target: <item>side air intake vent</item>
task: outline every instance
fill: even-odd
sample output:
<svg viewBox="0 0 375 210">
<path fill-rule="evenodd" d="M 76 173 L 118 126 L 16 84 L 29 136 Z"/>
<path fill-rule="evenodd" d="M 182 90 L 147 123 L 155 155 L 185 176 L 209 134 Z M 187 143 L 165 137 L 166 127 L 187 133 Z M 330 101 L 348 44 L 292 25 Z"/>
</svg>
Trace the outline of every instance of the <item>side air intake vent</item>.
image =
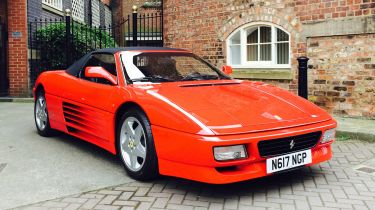
<svg viewBox="0 0 375 210">
<path fill-rule="evenodd" d="M 63 102 L 63 107 L 62 105 L 63 110 L 64 118 L 68 128 L 69 133 L 70 132 L 75 132 L 79 131 L 94 132 L 96 128 L 95 127 L 96 123 L 90 120 L 89 119 L 89 115 L 88 111 L 77 105 L 75 105 L 71 103 Z"/>
<path fill-rule="evenodd" d="M 102 124 L 106 122 L 104 115 L 89 107 L 82 106 L 67 102 L 63 102 L 62 106 L 65 123 L 67 130 L 70 134 L 80 138 L 87 139 L 94 141 L 102 141 L 107 138 L 106 133 L 105 126 Z"/>
</svg>

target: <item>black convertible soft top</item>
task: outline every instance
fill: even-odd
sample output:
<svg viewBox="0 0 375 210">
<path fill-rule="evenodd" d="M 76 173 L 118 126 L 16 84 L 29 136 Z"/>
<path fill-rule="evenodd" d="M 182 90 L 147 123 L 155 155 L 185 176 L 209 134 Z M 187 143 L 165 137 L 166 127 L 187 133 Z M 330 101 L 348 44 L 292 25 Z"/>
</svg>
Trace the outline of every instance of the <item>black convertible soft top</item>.
<svg viewBox="0 0 375 210">
<path fill-rule="evenodd" d="M 90 59 L 92 54 L 99 53 L 105 53 L 114 54 L 118 52 L 125 51 L 135 51 L 154 50 L 164 50 L 168 51 L 169 50 L 178 51 L 182 51 L 182 52 L 186 51 L 186 50 L 174 48 L 160 47 L 121 47 L 117 48 L 110 48 L 100 49 L 89 53 L 84 56 L 72 64 L 66 71 L 68 74 L 76 76 L 84 66 L 89 59 Z"/>
</svg>

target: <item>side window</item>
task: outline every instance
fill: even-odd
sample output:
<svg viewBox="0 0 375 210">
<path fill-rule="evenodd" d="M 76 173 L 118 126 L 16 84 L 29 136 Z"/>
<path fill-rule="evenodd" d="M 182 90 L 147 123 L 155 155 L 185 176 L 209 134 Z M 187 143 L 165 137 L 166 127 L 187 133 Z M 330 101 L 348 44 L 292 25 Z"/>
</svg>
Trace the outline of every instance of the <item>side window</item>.
<svg viewBox="0 0 375 210">
<path fill-rule="evenodd" d="M 81 71 L 79 75 L 79 79 L 80 78 L 90 81 L 103 84 L 110 84 L 107 80 L 98 78 L 86 78 L 84 74 L 85 72 L 86 67 L 91 67 L 98 66 L 102 67 L 114 76 L 117 77 L 117 74 L 115 60 L 114 55 L 108 54 L 93 54 L 89 60 L 87 62 Z"/>
</svg>

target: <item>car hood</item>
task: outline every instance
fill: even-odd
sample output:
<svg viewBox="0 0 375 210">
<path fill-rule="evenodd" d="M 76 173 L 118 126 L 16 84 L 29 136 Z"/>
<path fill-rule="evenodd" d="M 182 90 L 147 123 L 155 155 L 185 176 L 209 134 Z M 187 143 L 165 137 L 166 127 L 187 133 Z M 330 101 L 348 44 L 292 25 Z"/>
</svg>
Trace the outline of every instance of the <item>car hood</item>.
<svg viewBox="0 0 375 210">
<path fill-rule="evenodd" d="M 308 101 L 301 98 L 289 92 L 273 86 L 262 83 L 236 80 L 225 80 L 223 81 L 209 81 L 170 83 L 165 83 L 157 85 L 153 85 L 146 88 L 141 84 L 141 88 L 146 89 L 150 93 L 156 94 L 161 97 L 169 103 L 181 109 L 210 129 L 214 134 L 221 135 L 256 132 L 305 125 L 330 120 L 331 118 L 326 112 Z"/>
</svg>

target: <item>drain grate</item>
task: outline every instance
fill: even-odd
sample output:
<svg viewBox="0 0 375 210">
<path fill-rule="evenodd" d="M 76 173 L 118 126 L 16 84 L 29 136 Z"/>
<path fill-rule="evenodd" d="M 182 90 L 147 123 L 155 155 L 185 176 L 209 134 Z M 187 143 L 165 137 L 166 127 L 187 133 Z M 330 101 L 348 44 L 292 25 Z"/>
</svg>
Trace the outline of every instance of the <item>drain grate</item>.
<svg viewBox="0 0 375 210">
<path fill-rule="evenodd" d="M 361 165 L 354 168 L 357 172 L 358 171 L 364 173 L 375 175 L 375 168 L 373 167 L 372 167 L 365 165 Z"/>
</svg>

